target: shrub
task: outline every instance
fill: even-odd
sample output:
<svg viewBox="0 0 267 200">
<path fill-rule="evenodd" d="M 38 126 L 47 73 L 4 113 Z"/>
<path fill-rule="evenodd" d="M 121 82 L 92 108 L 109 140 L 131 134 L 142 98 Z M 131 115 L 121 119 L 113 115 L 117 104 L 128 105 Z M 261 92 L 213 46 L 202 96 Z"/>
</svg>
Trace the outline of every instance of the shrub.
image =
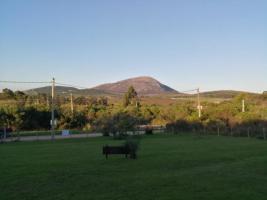
<svg viewBox="0 0 267 200">
<path fill-rule="evenodd" d="M 148 135 L 152 135 L 153 133 L 153 129 L 149 127 L 148 126 L 145 130 L 145 134 Z"/>
<path fill-rule="evenodd" d="M 198 131 L 202 129 L 203 126 L 201 122 L 197 121 L 178 120 L 177 121 L 167 124 L 166 127 L 167 131 L 170 131 L 175 132 L 173 131 L 180 132 L 178 131 L 185 132 Z"/>
<path fill-rule="evenodd" d="M 139 137 L 128 137 L 125 143 L 126 148 L 128 148 L 130 152 L 130 158 L 135 159 L 137 158 L 137 151 L 139 147 Z"/>
</svg>

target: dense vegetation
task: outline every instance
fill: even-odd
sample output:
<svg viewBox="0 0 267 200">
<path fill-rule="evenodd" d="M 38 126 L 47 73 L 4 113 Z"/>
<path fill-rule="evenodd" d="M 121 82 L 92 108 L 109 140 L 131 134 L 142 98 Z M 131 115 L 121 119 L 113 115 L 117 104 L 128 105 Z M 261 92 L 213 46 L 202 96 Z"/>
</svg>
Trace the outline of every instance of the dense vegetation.
<svg viewBox="0 0 267 200">
<path fill-rule="evenodd" d="M 125 159 L 123 155 L 111 155 L 107 161 L 101 153 L 102 147 L 107 144 L 114 145 L 123 144 L 123 141 L 114 140 L 105 137 L 82 139 L 72 139 L 59 141 L 7 143 L 0 145 L 1 158 L 0 163 L 0 185 L 1 191 L 0 200 L 26 199 L 53 200 L 69 199 L 82 200 L 86 199 L 95 200 L 107 199 L 112 200 L 123 199 L 134 200 L 138 199 L 147 200 L 171 200 L 175 199 L 186 200 L 204 199 L 209 200 L 251 200 L 266 199 L 267 192 L 266 187 L 267 175 L 266 177 L 267 148 L 266 141 L 253 139 L 241 138 L 207 136 L 203 137 L 188 135 L 170 135 L 157 135 L 142 137 L 137 160 Z"/>
<path fill-rule="evenodd" d="M 170 131 L 190 131 L 217 132 L 218 130 L 226 132 L 234 132 L 239 134 L 242 132 L 247 132 L 248 128 L 251 133 L 256 132 L 262 132 L 266 126 L 267 114 L 267 98 L 266 94 L 259 95 L 241 94 L 229 100 L 219 102 L 202 101 L 202 116 L 199 120 L 196 107 L 196 103 L 193 99 L 181 100 L 178 99 L 175 103 L 167 105 L 147 104 L 141 101 L 133 87 L 130 87 L 128 91 L 120 101 L 110 103 L 108 98 L 104 97 L 92 97 L 78 96 L 74 97 L 74 112 L 71 111 L 70 98 L 65 96 L 57 96 L 55 100 L 57 124 L 57 129 L 76 129 L 92 131 L 100 131 L 106 134 L 112 133 L 115 134 L 122 134 L 128 131 L 134 131 L 137 125 L 145 124 L 160 125 L 166 125 Z M 14 92 L 8 89 L 4 89 L 0 96 L 0 127 L 10 127 L 14 130 L 50 130 L 51 106 L 51 101 L 50 96 L 43 94 L 31 95 L 18 91 Z M 244 99 L 246 103 L 245 112 L 242 112 L 241 101 Z"/>
</svg>

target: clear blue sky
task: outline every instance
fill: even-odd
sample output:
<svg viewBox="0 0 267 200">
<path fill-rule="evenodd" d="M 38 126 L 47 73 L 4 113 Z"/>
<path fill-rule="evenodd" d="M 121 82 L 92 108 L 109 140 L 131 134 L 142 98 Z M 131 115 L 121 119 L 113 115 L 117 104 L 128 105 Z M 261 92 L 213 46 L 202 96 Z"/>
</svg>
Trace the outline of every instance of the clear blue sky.
<svg viewBox="0 0 267 200">
<path fill-rule="evenodd" d="M 0 80 L 39 81 L 49 81 L 54 76 L 57 81 L 90 87 L 105 82 L 111 82 L 123 79 L 142 75 L 151 76 L 178 90 L 184 90 L 199 87 L 203 90 L 231 89 L 261 92 L 267 89 L 267 0 L 94 0 L 0 0 Z M 7 86 L 0 83 L 0 88 Z"/>
</svg>

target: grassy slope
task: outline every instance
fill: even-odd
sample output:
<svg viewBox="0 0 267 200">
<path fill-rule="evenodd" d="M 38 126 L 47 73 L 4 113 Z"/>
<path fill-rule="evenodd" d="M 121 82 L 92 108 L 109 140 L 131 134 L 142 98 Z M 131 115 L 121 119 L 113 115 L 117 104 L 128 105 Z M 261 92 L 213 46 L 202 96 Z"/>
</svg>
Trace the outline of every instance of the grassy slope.
<svg viewBox="0 0 267 200">
<path fill-rule="evenodd" d="M 128 160 L 120 156 L 113 156 L 107 161 L 101 154 L 102 145 L 122 142 L 105 138 L 81 139 L 50 142 L 33 142 L 2 144 L 0 148 L 1 159 L 0 164 L 0 199 L 58 199 L 98 199 L 143 199 L 208 199 L 212 200 L 239 199 L 246 200 L 265 199 L 267 195 L 266 185 L 267 179 L 267 173 L 266 169 L 267 163 L 267 141 L 252 139 L 209 136 L 204 137 L 165 135 L 156 135 L 143 138 L 138 160 Z"/>
</svg>

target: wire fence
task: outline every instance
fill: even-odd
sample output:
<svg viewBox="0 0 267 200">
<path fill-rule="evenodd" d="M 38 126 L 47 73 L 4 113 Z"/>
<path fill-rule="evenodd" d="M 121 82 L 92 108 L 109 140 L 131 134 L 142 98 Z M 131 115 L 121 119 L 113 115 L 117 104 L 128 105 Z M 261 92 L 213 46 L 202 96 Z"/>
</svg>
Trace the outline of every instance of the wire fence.
<svg viewBox="0 0 267 200">
<path fill-rule="evenodd" d="M 165 134 L 185 135 L 206 136 L 229 137 L 255 138 L 258 139 L 267 140 L 267 127 L 258 127 L 236 128 L 223 128 L 219 127 L 215 128 L 207 128 L 187 130 L 176 129 L 159 125 L 159 126 L 144 125 L 136 128 L 134 131 L 130 130 L 126 132 L 126 135 L 142 135 Z M 24 131 L 8 132 L 6 133 L 0 132 L 0 143 L 8 142 L 29 141 L 43 141 L 63 139 L 72 138 L 85 138 L 100 137 L 104 135 L 103 133 L 78 130 L 54 130 L 54 137 L 52 137 L 52 131 Z M 113 136 L 110 133 L 109 136 Z"/>
<path fill-rule="evenodd" d="M 207 135 L 222 136 L 241 137 L 255 138 L 267 140 L 267 127 L 255 127 L 231 128 L 227 127 L 221 128 L 223 127 L 205 128 L 200 128 L 194 129 L 194 128 L 190 130 L 179 129 L 179 126 L 178 128 L 168 127 L 166 131 L 175 134 L 183 134 L 192 133 L 196 135 L 203 136 Z"/>
</svg>

